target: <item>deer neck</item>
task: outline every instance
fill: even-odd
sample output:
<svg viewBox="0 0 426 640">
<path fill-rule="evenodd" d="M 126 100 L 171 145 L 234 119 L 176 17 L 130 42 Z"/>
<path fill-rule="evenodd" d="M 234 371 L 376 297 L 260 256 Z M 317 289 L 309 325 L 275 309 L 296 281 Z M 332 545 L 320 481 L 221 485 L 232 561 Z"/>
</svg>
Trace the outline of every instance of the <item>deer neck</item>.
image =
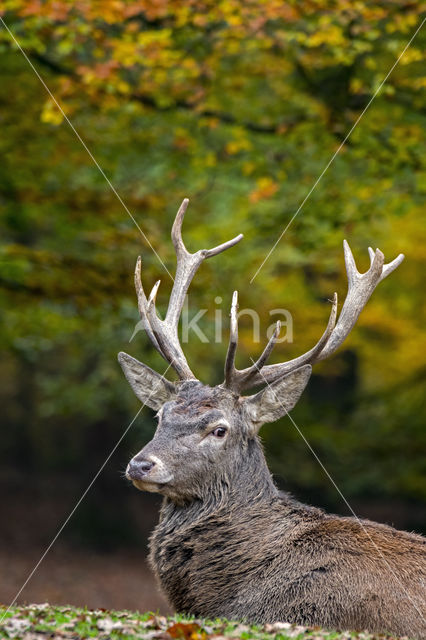
<svg viewBox="0 0 426 640">
<path fill-rule="evenodd" d="M 239 514 L 244 510 L 258 509 L 261 504 L 269 505 L 273 502 L 280 500 L 278 492 L 268 468 L 260 445 L 256 440 L 252 440 L 247 443 L 246 451 L 239 458 L 232 467 L 222 470 L 210 479 L 208 486 L 201 488 L 199 494 L 186 501 L 176 500 L 166 497 L 163 503 L 159 524 L 172 529 L 179 528 L 209 520 L 215 520 L 219 517 L 232 517 L 232 513 Z"/>
</svg>

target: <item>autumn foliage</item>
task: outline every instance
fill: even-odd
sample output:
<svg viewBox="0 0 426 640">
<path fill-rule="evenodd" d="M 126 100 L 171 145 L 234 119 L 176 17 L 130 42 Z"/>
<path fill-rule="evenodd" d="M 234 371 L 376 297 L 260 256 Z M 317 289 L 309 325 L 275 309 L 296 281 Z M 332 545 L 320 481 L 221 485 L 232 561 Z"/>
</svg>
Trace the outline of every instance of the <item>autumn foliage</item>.
<svg viewBox="0 0 426 640">
<path fill-rule="evenodd" d="M 2 228 L 0 286 L 3 357 L 0 366 L 0 390 L 5 430 L 0 449 L 9 462 L 24 459 L 38 471 L 78 469 L 96 434 L 104 434 L 102 453 L 107 454 L 138 406 L 117 367 L 115 354 L 123 348 L 159 369 L 163 366 L 141 333 L 127 345 L 138 317 L 131 278 L 135 260 L 142 251 L 146 289 L 161 276 L 160 308 L 168 298 L 170 279 L 142 232 L 171 272 L 174 264 L 169 229 L 177 207 L 186 195 L 191 199 L 184 232 L 190 247 L 213 246 L 243 231 L 245 239 L 238 247 L 204 266 L 190 292 L 190 312 L 208 308 L 201 325 L 212 341 L 206 346 L 194 335 L 185 351 L 203 381 L 220 381 L 226 344 L 214 341 L 213 316 L 220 307 L 225 322 L 233 289 L 239 289 L 241 305 L 259 310 L 265 333 L 271 309 L 284 307 L 293 313 L 294 343 L 280 346 L 275 358 L 293 357 L 313 345 L 323 330 L 334 289 L 344 298 L 345 282 L 341 247 L 344 236 L 350 240 L 359 265 L 367 267 L 367 245 L 380 246 L 389 261 L 402 251 L 408 256 L 401 268 L 379 287 L 343 352 L 317 369 L 308 393 L 294 417 L 345 494 L 359 500 L 399 501 L 424 499 L 426 489 L 421 479 L 426 338 L 422 279 L 426 258 L 425 228 L 421 215 L 426 188 L 424 31 L 420 31 L 251 285 L 250 280 L 416 30 L 422 18 L 422 3 L 405 1 L 285 0 L 76 0 L 2 0 L 0 14 L 61 106 L 59 110 L 4 26 L 0 27 L 1 62 L 0 221 Z M 264 430 L 275 472 L 303 497 L 341 508 L 340 499 L 299 436 L 287 423 Z M 256 351 L 248 318 L 241 322 L 241 363 Z M 148 415 L 140 432 L 129 436 L 129 450 L 153 428 Z M 104 177 L 66 121 L 65 113 L 105 173 Z"/>
</svg>

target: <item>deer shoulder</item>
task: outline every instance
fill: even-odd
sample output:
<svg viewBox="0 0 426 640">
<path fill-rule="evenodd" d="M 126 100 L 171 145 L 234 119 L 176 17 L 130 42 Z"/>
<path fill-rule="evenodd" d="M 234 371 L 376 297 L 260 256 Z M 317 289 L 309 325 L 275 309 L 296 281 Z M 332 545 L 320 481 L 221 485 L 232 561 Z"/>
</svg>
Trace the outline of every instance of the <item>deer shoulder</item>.
<svg viewBox="0 0 426 640">
<path fill-rule="evenodd" d="M 230 317 L 230 336 L 222 383 L 212 387 L 196 379 L 178 338 L 178 322 L 191 281 L 201 263 L 240 242 L 241 235 L 219 246 L 190 253 L 182 240 L 181 228 L 188 201 L 184 199 L 171 231 L 177 258 L 176 273 L 166 316 L 160 320 L 155 305 L 159 281 L 147 297 L 142 286 L 140 257 L 136 262 L 135 283 L 141 320 L 151 343 L 179 378 L 174 383 L 125 353 L 118 356 L 126 377 L 140 401 L 157 412 L 158 425 L 152 440 L 129 462 L 126 475 L 138 489 L 162 494 L 164 499 L 159 522 L 150 540 L 150 562 L 161 586 L 173 606 L 180 611 L 206 617 L 226 617 L 259 622 L 285 621 L 343 629 L 364 629 L 426 639 L 426 569 L 425 538 L 365 520 L 335 516 L 300 503 L 277 490 L 266 463 L 259 437 L 261 426 L 288 414 L 298 401 L 309 380 L 314 364 L 332 355 L 345 340 L 377 285 L 403 261 L 402 254 L 386 265 L 382 251 L 369 249 L 370 269 L 359 274 L 349 245 L 344 241 L 344 254 L 349 287 L 340 314 L 335 293 L 326 327 L 318 342 L 307 352 L 287 362 L 267 364 L 280 332 L 279 322 L 260 356 L 244 369 L 236 369 L 235 358 L 238 342 L 238 294 L 233 293 Z"/>
</svg>

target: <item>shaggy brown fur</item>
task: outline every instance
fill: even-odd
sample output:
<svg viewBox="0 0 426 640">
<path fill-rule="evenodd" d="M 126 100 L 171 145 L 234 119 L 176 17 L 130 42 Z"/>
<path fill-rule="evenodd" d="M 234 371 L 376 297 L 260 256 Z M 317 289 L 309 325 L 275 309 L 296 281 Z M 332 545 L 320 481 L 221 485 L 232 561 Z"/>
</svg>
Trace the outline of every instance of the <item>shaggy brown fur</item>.
<svg viewBox="0 0 426 640">
<path fill-rule="evenodd" d="M 284 621 L 342 629 L 367 629 L 371 632 L 386 632 L 426 639 L 425 613 L 426 609 L 426 540 L 418 535 L 402 532 L 385 525 L 327 514 L 318 509 L 301 504 L 287 495 L 279 493 L 269 472 L 258 437 L 249 425 L 241 399 L 218 387 L 212 389 L 197 382 L 182 383 L 178 396 L 164 405 L 155 437 L 133 460 L 129 468 L 129 476 L 138 488 L 162 492 L 165 496 L 159 523 L 150 540 L 150 562 L 166 595 L 177 610 L 211 618 L 219 616 L 256 622 Z M 150 475 L 140 476 L 132 465 L 152 457 L 159 460 L 172 478 L 165 483 L 154 484 Z M 210 423 L 214 425 L 225 418 L 230 427 L 228 437 L 219 442 L 208 433 Z"/>
<path fill-rule="evenodd" d="M 196 381 L 178 339 L 178 321 L 190 283 L 201 262 L 237 244 L 242 235 L 211 249 L 189 253 L 180 234 L 188 200 L 184 199 L 171 230 L 177 261 L 176 273 L 166 315 L 163 321 L 154 310 L 159 280 L 146 298 L 141 279 L 141 259 L 136 262 L 135 283 L 143 326 L 157 351 L 177 373 L 181 381 L 174 384 L 125 353 L 118 354 L 124 372 L 138 399 L 159 412 L 160 422 L 153 440 L 130 461 L 125 475 L 140 489 L 165 495 L 160 521 L 150 541 L 150 563 L 175 609 L 207 617 L 223 616 L 261 622 L 285 621 L 343 629 L 360 629 L 426 638 L 426 559 L 424 538 L 370 522 L 329 515 L 279 494 L 268 470 L 257 434 L 263 423 L 275 421 L 293 409 L 309 379 L 312 364 L 330 356 L 345 340 L 377 285 L 403 261 L 402 254 L 386 265 L 382 251 L 369 249 L 370 269 L 360 274 L 347 241 L 343 241 L 349 292 L 337 320 L 337 294 L 334 294 L 328 326 L 315 346 L 306 353 L 286 363 L 265 365 L 281 330 L 279 321 L 260 358 L 245 370 L 236 370 L 235 357 L 238 341 L 238 293 L 233 293 L 230 317 L 230 338 L 225 364 L 225 383 L 212 389 Z M 243 391 L 266 384 L 265 388 L 252 396 L 240 396 Z"/>
<path fill-rule="evenodd" d="M 278 496 L 258 495 L 257 499 L 227 504 L 194 518 L 194 509 L 176 507 L 166 499 L 162 510 L 160 522 L 151 539 L 151 564 L 175 609 L 210 618 L 221 616 L 258 622 L 284 621 L 342 629 L 363 629 L 421 638 L 426 636 L 426 627 L 422 616 L 425 612 L 425 542 L 423 538 L 371 522 L 333 516 L 292 505 L 291 500 L 283 501 Z"/>
</svg>

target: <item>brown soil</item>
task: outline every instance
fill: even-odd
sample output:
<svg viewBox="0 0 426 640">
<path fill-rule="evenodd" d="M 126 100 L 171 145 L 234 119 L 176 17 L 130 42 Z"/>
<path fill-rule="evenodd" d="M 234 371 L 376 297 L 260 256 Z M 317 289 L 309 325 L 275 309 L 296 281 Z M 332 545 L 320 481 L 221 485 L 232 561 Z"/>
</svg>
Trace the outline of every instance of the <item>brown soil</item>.
<svg viewBox="0 0 426 640">
<path fill-rule="evenodd" d="M 158 590 L 151 572 L 147 566 L 145 557 L 143 553 L 119 551 L 102 554 L 84 550 L 68 548 L 58 542 L 41 564 L 18 598 L 16 603 L 47 602 L 54 604 L 84 606 L 91 608 L 102 608 L 127 609 L 143 611 L 159 611 L 164 614 L 172 611 Z M 0 552 L 0 603 L 9 605 L 41 557 L 45 549 L 35 548 L 11 552 L 3 546 Z"/>
</svg>

